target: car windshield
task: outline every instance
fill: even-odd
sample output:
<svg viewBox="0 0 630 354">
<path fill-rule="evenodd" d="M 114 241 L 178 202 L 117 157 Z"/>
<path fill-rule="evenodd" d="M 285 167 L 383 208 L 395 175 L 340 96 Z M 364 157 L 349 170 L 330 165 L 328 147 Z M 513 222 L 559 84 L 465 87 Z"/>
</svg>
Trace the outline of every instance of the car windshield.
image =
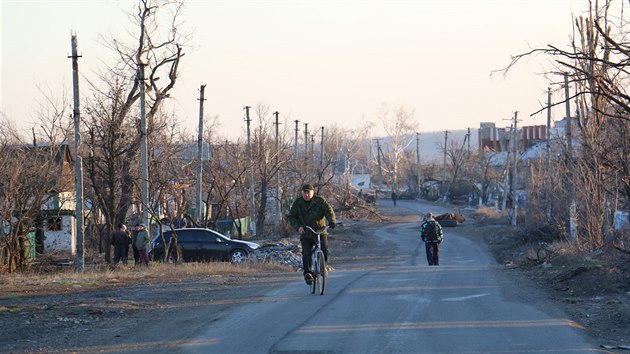
<svg viewBox="0 0 630 354">
<path fill-rule="evenodd" d="M 231 239 L 230 235 L 228 234 L 223 234 L 218 232 L 214 232 L 217 234 L 222 237 L 226 239 Z"/>
</svg>

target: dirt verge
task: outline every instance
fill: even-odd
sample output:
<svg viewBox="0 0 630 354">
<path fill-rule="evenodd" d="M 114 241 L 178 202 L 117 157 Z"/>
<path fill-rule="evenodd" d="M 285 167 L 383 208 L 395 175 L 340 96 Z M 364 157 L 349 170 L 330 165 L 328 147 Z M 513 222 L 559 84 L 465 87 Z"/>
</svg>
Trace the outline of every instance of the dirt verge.
<svg viewBox="0 0 630 354">
<path fill-rule="evenodd" d="M 525 231 L 506 225 L 477 222 L 470 217 L 469 221 L 461 225 L 461 231 L 469 237 L 484 241 L 499 263 L 505 265 L 506 271 L 511 272 L 516 276 L 524 276 L 533 281 L 540 291 L 575 321 L 585 327 L 588 334 L 601 346 L 608 349 L 630 349 L 630 256 L 614 249 L 609 249 L 586 255 L 572 250 L 566 243 L 550 243 L 537 241 Z"/>
</svg>

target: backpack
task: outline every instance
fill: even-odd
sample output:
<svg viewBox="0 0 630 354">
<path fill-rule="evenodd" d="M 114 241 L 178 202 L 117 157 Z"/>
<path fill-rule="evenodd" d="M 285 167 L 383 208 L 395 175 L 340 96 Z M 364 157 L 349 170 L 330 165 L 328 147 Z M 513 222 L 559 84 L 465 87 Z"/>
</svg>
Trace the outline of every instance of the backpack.
<svg viewBox="0 0 630 354">
<path fill-rule="evenodd" d="M 426 221 L 422 230 L 422 240 L 426 242 L 432 242 L 441 241 L 441 236 L 439 235 L 437 222 L 435 221 Z"/>
</svg>

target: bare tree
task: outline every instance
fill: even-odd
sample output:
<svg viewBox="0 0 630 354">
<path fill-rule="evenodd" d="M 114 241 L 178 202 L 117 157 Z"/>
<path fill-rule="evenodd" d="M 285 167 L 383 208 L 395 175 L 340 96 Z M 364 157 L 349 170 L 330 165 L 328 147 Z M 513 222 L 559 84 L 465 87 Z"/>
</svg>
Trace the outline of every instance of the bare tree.
<svg viewBox="0 0 630 354">
<path fill-rule="evenodd" d="M 400 160 L 403 159 L 404 151 L 411 143 L 415 141 L 415 131 L 417 124 L 414 117 L 414 110 L 408 111 L 403 105 L 390 109 L 385 103 L 377 114 L 377 116 L 390 139 L 390 144 L 387 148 L 389 151 L 389 171 L 391 176 L 392 186 L 392 190 L 396 191 L 398 187 L 399 167 Z"/>
<path fill-rule="evenodd" d="M 345 129 L 335 125 L 325 128 L 324 154 L 317 167 L 317 194 L 325 196 L 333 206 L 340 218 L 354 218 L 363 217 L 368 215 L 375 216 L 376 210 L 373 204 L 368 203 L 362 195 L 368 192 L 365 190 L 360 196 L 352 181 L 354 174 L 370 174 L 370 142 L 369 135 L 372 125 L 365 124 L 355 129 Z"/>
<path fill-rule="evenodd" d="M 48 87 L 37 87 L 41 98 L 37 100 L 36 124 L 32 128 L 34 144 L 38 141 L 47 143 L 60 144 L 66 141 L 72 141 L 73 127 L 73 122 L 69 115 L 68 109 L 69 105 L 69 101 L 65 91 L 61 91 L 61 97 L 56 97 L 52 89 Z"/>
<path fill-rule="evenodd" d="M 27 249 L 35 246 L 27 236 L 46 215 L 45 206 L 49 201 L 58 196 L 60 192 L 68 190 L 68 181 L 72 181 L 72 172 L 68 164 L 69 160 L 68 145 L 47 141 L 40 145 L 24 143 L 14 126 L 2 114 L 0 128 L 0 163 L 7 168 L 0 169 L 0 264 L 4 265 L 9 272 L 28 267 L 30 260 L 27 253 Z M 57 131 L 55 127 L 47 127 L 46 132 Z"/>
<path fill-rule="evenodd" d="M 469 188 L 471 187 L 467 181 L 471 179 L 462 178 L 461 174 L 469 174 L 470 170 L 465 169 L 469 165 L 470 155 L 466 149 L 466 138 L 462 141 L 456 138 L 451 138 L 446 146 L 442 143 L 437 143 L 439 149 L 446 154 L 447 160 L 447 172 L 450 177 L 445 190 L 445 195 L 452 199 L 451 190 L 454 184 L 463 183 Z M 442 182 L 446 184 L 446 180 Z"/>
<path fill-rule="evenodd" d="M 247 173 L 251 167 L 248 161 L 245 146 L 238 141 L 233 143 L 225 140 L 220 144 L 215 144 L 213 150 L 213 157 L 204 168 L 204 188 L 206 195 L 205 201 L 211 211 L 207 213 L 204 224 L 218 229 L 220 219 L 228 219 L 232 221 L 238 233 L 238 238 L 242 238 L 247 226 L 241 223 L 242 216 L 248 215 Z"/>
<path fill-rule="evenodd" d="M 92 96 L 87 105 L 85 124 L 89 137 L 86 142 L 92 152 L 86 160 L 86 170 L 91 190 L 86 193 L 106 219 L 106 235 L 109 235 L 117 223 L 125 222 L 132 204 L 135 182 L 139 178 L 136 172 L 140 140 L 139 111 L 140 87 L 145 84 L 148 130 L 149 137 L 164 127 L 165 121 L 161 118 L 169 116 L 162 112 L 163 105 L 177 81 L 180 60 L 183 56 L 183 44 L 186 39 L 181 34 L 179 19 L 182 3 L 178 1 L 140 0 L 134 13 L 128 15 L 135 25 L 137 36 L 133 44 L 125 44 L 121 39 L 104 40 L 118 57 L 116 63 L 103 71 L 98 82 L 91 82 Z M 99 243 L 107 261 L 111 258 L 108 237 Z M 144 82 L 139 74 L 141 67 L 147 74 Z"/>
<path fill-rule="evenodd" d="M 268 210 L 269 197 L 279 198 L 282 196 L 276 196 L 270 193 L 270 190 L 274 189 L 276 185 L 276 174 L 286 172 L 285 167 L 292 157 L 290 145 L 289 147 L 286 131 L 278 137 L 279 141 L 277 147 L 275 141 L 275 130 L 274 121 L 270 107 L 262 103 L 258 103 L 255 108 L 255 112 L 259 125 L 254 134 L 254 138 L 252 143 L 254 160 L 252 168 L 255 168 L 255 180 L 257 184 L 256 201 L 256 226 L 257 234 L 264 235 L 264 231 Z"/>
<path fill-rule="evenodd" d="M 488 152 L 488 153 L 481 151 L 477 157 L 478 162 L 473 164 L 474 172 L 475 176 L 474 180 L 480 181 L 479 197 L 482 204 L 487 204 L 490 198 L 491 193 L 494 186 L 495 198 L 498 198 L 498 186 L 500 183 L 500 173 L 493 166 L 496 154 L 495 152 Z"/>
<path fill-rule="evenodd" d="M 570 118 L 579 132 L 576 146 L 565 146 L 565 151 L 573 151 L 581 157 L 575 161 L 575 179 L 567 183 L 575 183 L 579 218 L 581 222 L 576 243 L 587 250 L 601 247 L 607 243 L 605 236 L 609 227 L 606 222 L 606 206 L 608 201 L 615 198 L 618 204 L 627 210 L 630 206 L 629 171 L 627 133 L 630 120 L 630 96 L 627 91 L 630 75 L 629 71 L 630 47 L 626 39 L 629 32 L 628 23 L 624 21 L 622 1 L 610 0 L 589 2 L 589 11 L 574 19 L 574 35 L 568 50 L 550 44 L 545 48 L 537 48 L 513 57 L 505 72 L 527 56 L 544 53 L 554 61 L 556 67 L 548 73 L 551 78 L 559 72 L 567 72 L 571 79 L 572 96 L 566 98 L 576 107 L 575 116 Z M 620 16 L 615 15 L 614 11 L 620 11 Z M 566 104 L 565 100 L 556 104 Z"/>
</svg>

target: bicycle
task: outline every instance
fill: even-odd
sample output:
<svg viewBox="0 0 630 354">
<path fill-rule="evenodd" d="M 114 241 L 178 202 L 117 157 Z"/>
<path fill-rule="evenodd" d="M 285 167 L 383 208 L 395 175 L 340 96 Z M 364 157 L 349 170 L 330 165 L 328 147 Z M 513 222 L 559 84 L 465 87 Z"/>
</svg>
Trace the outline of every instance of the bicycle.
<svg viewBox="0 0 630 354">
<path fill-rule="evenodd" d="M 325 233 L 328 228 L 327 226 L 317 231 L 308 226 L 305 227 L 317 235 L 317 241 L 316 248 L 312 254 L 312 261 L 313 281 L 311 285 L 311 293 L 314 294 L 319 290 L 320 295 L 323 295 L 325 291 L 327 275 L 328 271 L 324 254 L 321 248 L 321 235 Z"/>
</svg>

